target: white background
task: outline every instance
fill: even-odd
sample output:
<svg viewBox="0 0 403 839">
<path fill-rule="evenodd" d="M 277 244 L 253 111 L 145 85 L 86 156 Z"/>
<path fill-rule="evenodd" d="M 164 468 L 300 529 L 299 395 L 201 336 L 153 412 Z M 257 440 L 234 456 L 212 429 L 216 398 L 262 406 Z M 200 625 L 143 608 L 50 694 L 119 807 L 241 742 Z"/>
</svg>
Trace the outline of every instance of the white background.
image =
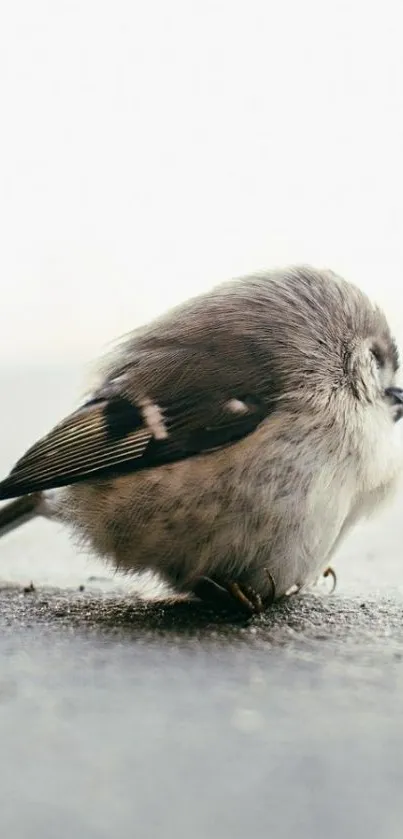
<svg viewBox="0 0 403 839">
<path fill-rule="evenodd" d="M 328 266 L 354 280 L 384 304 L 402 338 L 403 98 L 402 6 L 399 0 L 331 2 L 320 0 L 200 0 L 112 0 L 15 0 L 4 5 L 0 17 L 0 287 L 0 363 L 93 359 L 111 339 L 174 302 L 223 279 L 257 269 L 300 260 Z"/>
<path fill-rule="evenodd" d="M 0 11 L 0 366 L 10 370 L 2 417 L 2 469 L 4 473 L 30 444 L 73 406 L 73 382 L 39 386 L 36 376 L 27 397 L 26 367 L 49 362 L 86 365 L 118 335 L 184 297 L 231 276 L 298 260 L 331 267 L 357 282 L 385 305 L 401 341 L 403 337 L 403 163 L 403 65 L 401 0 L 277 0 L 34 0 L 11 0 Z M 1 573 L 28 580 L 35 569 L 35 580 L 84 579 L 79 557 L 49 524 L 38 522 L 9 536 Z M 400 586 L 401 502 L 382 520 L 377 520 L 345 546 L 342 584 L 363 576 L 356 558 L 365 555 L 360 539 L 366 538 L 366 574 L 379 584 L 395 579 Z M 371 566 L 371 554 L 381 562 L 384 573 Z M 20 379 L 11 372 L 15 363 L 23 366 Z M 36 526 L 41 539 L 31 538 Z"/>
</svg>

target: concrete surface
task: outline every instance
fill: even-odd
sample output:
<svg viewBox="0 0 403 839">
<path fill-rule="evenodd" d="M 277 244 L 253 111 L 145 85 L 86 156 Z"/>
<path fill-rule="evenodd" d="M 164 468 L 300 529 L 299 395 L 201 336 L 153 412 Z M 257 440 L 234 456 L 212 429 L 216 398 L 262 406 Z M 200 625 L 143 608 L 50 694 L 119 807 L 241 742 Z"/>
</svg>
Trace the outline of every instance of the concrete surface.
<svg viewBox="0 0 403 839">
<path fill-rule="evenodd" d="M 249 620 L 217 616 L 199 604 L 164 600 L 164 589 L 149 578 L 128 581 L 73 548 L 63 531 L 47 522 L 34 522 L 0 541 L 0 835 L 12 839 L 113 839 L 153 837 L 205 839 L 342 837 L 400 839 L 403 834 L 403 627 L 403 583 L 400 529 L 402 496 L 384 514 L 352 535 L 335 562 L 339 580 L 335 595 L 327 596 L 327 586 L 273 608 L 265 617 Z M 28 444 L 74 405 L 77 375 L 74 371 L 6 371 L 0 379 L 4 399 L 1 468 L 5 473 Z"/>
</svg>

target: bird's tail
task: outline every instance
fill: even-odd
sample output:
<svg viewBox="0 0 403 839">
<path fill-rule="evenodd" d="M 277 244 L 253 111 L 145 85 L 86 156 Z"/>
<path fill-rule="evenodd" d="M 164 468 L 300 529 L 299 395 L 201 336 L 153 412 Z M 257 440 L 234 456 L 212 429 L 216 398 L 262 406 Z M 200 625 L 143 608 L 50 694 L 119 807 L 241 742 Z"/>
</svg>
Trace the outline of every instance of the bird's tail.
<svg viewBox="0 0 403 839">
<path fill-rule="evenodd" d="M 41 503 L 43 500 L 43 494 L 40 492 L 36 492 L 18 498 L 6 504 L 0 508 L 0 538 L 25 523 L 29 521 L 37 516 L 42 514 Z"/>
</svg>

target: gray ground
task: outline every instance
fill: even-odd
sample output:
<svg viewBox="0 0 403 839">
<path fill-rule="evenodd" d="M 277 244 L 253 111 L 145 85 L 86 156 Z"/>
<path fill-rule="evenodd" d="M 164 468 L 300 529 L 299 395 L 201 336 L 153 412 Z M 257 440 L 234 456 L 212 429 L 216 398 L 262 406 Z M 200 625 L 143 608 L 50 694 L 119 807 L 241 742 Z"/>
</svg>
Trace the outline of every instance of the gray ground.
<svg viewBox="0 0 403 839">
<path fill-rule="evenodd" d="M 244 837 L 375 837 L 400 839 L 403 834 L 403 627 L 403 580 L 400 538 L 402 497 L 377 520 L 353 534 L 337 559 L 338 589 L 330 598 L 324 588 L 273 609 L 267 616 L 254 620 L 219 618 L 200 605 L 163 599 L 164 591 L 149 580 L 125 581 L 92 559 L 76 554 L 62 531 L 44 521 L 31 524 L 0 541 L 0 835 L 12 839 L 186 837 L 220 839 Z M 3 396 L 1 469 L 5 473 L 27 445 L 72 406 L 79 380 L 74 372 L 25 372 L 0 376 Z"/>
</svg>

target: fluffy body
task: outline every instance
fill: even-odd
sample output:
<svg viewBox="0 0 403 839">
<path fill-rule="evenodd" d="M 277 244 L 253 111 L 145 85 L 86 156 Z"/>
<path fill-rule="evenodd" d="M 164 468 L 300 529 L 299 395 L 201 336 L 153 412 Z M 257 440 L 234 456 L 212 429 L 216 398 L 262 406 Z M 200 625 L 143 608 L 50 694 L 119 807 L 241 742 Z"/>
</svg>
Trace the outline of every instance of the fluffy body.
<svg viewBox="0 0 403 839">
<path fill-rule="evenodd" d="M 398 367 L 397 351 L 384 316 L 362 292 L 331 272 L 299 267 L 234 280 L 194 299 L 135 332 L 104 365 L 98 386 L 87 404 L 95 409 L 118 396 L 139 409 L 142 419 L 134 441 L 144 459 L 151 441 L 158 441 L 156 461 L 133 462 L 131 468 L 116 457 L 111 469 L 111 450 L 93 473 L 83 466 L 75 484 L 55 471 L 54 485 L 69 484 L 56 491 L 54 511 L 91 549 L 128 573 L 151 569 L 180 591 L 192 591 L 202 575 L 220 581 L 234 580 L 251 587 L 263 597 L 269 595 L 272 575 L 278 598 L 293 586 L 304 587 L 316 581 L 353 524 L 389 498 L 398 481 L 403 454 L 395 406 L 384 392 L 394 385 Z M 51 450 L 44 440 L 16 466 L 16 476 Z M 61 429 L 57 453 L 62 467 L 70 456 Z M 52 485 L 49 478 L 46 483 L 20 484 L 31 492 Z M 84 444 L 82 430 L 75 448 Z"/>
<path fill-rule="evenodd" d="M 250 436 L 224 450 L 118 478 L 100 485 L 77 484 L 60 494 L 60 515 L 72 524 L 99 555 L 112 559 L 119 569 L 128 572 L 152 569 L 178 590 L 192 591 L 201 575 L 220 580 L 236 580 L 252 588 L 264 597 L 270 594 L 269 570 L 276 584 L 276 596 L 283 596 L 294 584 L 301 588 L 314 582 L 328 564 L 336 546 L 359 518 L 370 513 L 393 491 L 396 476 L 395 463 L 400 454 L 399 442 L 390 435 L 378 457 L 383 461 L 377 473 L 363 468 L 364 462 L 371 463 L 373 452 L 371 428 L 366 441 L 362 436 L 360 450 L 354 452 L 347 439 L 336 447 L 323 438 L 323 429 L 311 429 L 303 419 L 294 417 L 285 423 L 283 418 L 274 416 L 266 421 Z M 385 428 L 380 417 L 379 431 L 384 434 Z"/>
</svg>

